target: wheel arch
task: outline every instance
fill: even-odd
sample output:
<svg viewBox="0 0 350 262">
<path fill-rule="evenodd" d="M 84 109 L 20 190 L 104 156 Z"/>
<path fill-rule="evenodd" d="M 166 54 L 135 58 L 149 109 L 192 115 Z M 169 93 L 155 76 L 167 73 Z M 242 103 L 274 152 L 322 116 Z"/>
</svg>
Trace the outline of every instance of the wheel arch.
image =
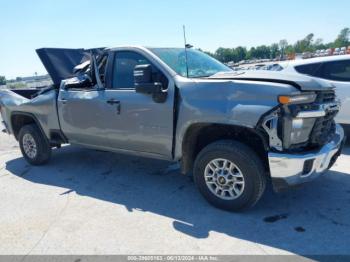
<svg viewBox="0 0 350 262">
<path fill-rule="evenodd" d="M 32 114 L 31 113 L 15 111 L 16 112 L 12 112 L 11 117 L 11 125 L 13 134 L 15 137 L 17 141 L 20 129 L 25 125 L 34 124 L 38 127 L 42 134 L 46 139 L 48 139 L 40 123 L 36 117 Z"/>
<path fill-rule="evenodd" d="M 268 143 L 265 136 L 259 131 L 257 129 L 241 126 L 227 124 L 207 123 L 198 123 L 190 125 L 186 131 L 182 141 L 181 173 L 185 174 L 192 171 L 194 162 L 199 152 L 206 146 L 218 140 L 235 140 L 244 144 L 252 148 L 263 161 L 265 169 L 268 170 L 268 160 L 267 155 L 268 147 Z"/>
</svg>

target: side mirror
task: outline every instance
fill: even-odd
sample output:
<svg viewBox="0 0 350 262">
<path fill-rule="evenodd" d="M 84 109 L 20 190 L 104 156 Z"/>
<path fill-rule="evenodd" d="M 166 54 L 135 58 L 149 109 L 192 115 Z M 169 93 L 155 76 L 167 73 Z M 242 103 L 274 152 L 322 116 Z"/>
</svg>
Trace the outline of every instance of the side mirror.
<svg viewBox="0 0 350 262">
<path fill-rule="evenodd" d="M 147 84 L 152 82 L 152 67 L 150 64 L 146 64 L 144 65 L 139 65 L 135 66 L 134 71 L 134 79 L 135 85 L 140 84 Z"/>
<path fill-rule="evenodd" d="M 167 93 L 164 89 L 163 91 L 163 87 L 162 83 L 158 82 L 153 82 L 152 75 L 152 66 L 148 64 L 144 65 L 139 65 L 135 66 L 134 71 L 134 83 L 136 92 L 139 93 L 147 94 L 152 95 L 154 101 L 158 103 L 160 103 L 165 102 L 167 95 Z"/>
<path fill-rule="evenodd" d="M 135 66 L 134 71 L 134 80 L 135 88 L 137 93 L 152 94 L 161 92 L 162 87 L 160 83 L 156 83 L 152 81 L 152 66 L 148 64 L 144 64 L 146 65 L 139 65 Z"/>
</svg>

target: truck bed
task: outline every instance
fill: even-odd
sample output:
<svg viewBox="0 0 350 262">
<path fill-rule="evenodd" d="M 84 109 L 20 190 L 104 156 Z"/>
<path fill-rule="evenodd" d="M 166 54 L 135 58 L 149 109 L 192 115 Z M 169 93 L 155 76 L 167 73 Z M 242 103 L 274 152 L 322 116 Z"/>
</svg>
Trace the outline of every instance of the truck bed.
<svg viewBox="0 0 350 262">
<path fill-rule="evenodd" d="M 27 88 L 29 89 L 9 89 L 13 92 L 19 95 L 28 99 L 32 99 L 34 97 L 42 90 L 40 89 L 36 89 L 30 88 L 32 89 Z"/>
</svg>

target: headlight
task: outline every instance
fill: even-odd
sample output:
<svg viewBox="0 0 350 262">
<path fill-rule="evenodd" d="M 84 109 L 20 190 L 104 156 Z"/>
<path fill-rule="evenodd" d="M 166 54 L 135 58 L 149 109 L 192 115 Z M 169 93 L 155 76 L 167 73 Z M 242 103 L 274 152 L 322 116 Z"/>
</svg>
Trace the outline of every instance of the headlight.
<svg viewBox="0 0 350 262">
<path fill-rule="evenodd" d="M 296 144 L 298 144 L 306 142 L 309 140 L 309 137 L 315 122 L 315 118 L 309 118 L 305 119 L 299 118 L 293 118 L 291 122 L 290 143 L 291 145 Z"/>
<path fill-rule="evenodd" d="M 298 104 L 311 103 L 315 101 L 316 99 L 316 94 L 314 93 L 304 93 L 306 94 L 292 95 L 282 95 L 278 97 L 279 104 L 280 103 L 285 105 L 290 104 Z"/>
</svg>

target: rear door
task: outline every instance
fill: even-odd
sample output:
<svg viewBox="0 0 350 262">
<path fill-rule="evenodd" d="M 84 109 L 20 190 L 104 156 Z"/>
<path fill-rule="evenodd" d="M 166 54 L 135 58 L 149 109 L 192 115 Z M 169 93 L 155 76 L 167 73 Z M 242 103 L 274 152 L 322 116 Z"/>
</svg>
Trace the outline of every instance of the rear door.
<svg viewBox="0 0 350 262">
<path fill-rule="evenodd" d="M 70 143 L 84 145 L 99 148 L 107 148 L 111 146 L 108 137 L 109 118 L 108 120 L 106 113 L 109 108 L 105 94 L 103 90 L 97 90 L 93 88 L 69 89 L 61 88 L 59 93 L 57 105 L 58 105 L 58 112 L 61 128 L 63 132 L 68 139 Z"/>
</svg>

